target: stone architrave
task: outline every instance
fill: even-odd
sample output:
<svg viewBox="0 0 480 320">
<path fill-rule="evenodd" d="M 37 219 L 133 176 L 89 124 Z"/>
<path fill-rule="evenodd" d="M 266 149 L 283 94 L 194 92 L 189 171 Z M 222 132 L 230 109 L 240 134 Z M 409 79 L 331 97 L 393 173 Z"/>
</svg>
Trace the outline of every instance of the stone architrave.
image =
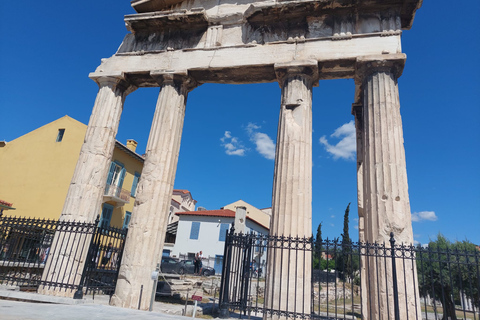
<svg viewBox="0 0 480 320">
<path fill-rule="evenodd" d="M 60 220 L 66 221 L 93 222 L 96 218 L 100 211 L 109 168 L 113 152 L 121 114 L 126 96 L 137 88 L 127 82 L 123 73 L 115 75 L 105 76 L 90 76 L 100 86 L 89 122 L 85 137 L 67 195 Z M 88 234 L 76 234 L 74 238 L 67 241 L 61 241 L 55 236 L 51 248 L 55 251 L 50 252 L 45 268 L 46 272 L 42 275 L 42 280 L 74 285 L 79 284 L 88 248 L 79 251 L 76 247 L 85 248 L 85 243 L 89 243 Z M 41 287 L 38 292 L 46 294 L 65 296 L 72 296 L 75 290 Z M 57 246 L 60 241 L 61 245 Z"/>
<path fill-rule="evenodd" d="M 361 157 L 363 158 L 363 201 L 364 207 L 364 240 L 371 243 L 384 243 L 388 248 L 391 231 L 393 232 L 397 244 L 413 245 L 413 235 L 409 199 L 402 125 L 397 80 L 404 68 L 405 54 L 394 54 L 396 55 L 361 57 L 357 59 L 357 82 L 361 87 L 361 93 L 363 98 L 362 123 L 363 128 Z M 366 291 L 367 307 L 363 315 L 365 319 L 394 319 L 393 288 L 393 277 L 390 259 L 377 259 L 370 257 L 365 260 L 366 274 L 362 274 L 368 283 L 361 291 Z M 400 315 L 400 319 L 415 319 L 420 316 L 420 307 L 418 289 L 415 284 L 416 274 L 416 266 L 409 263 L 404 265 L 399 258 L 396 265 Z"/>
<path fill-rule="evenodd" d="M 149 310 L 153 281 L 150 276 L 160 261 L 163 248 L 169 210 L 172 194 L 180 146 L 187 96 L 189 90 L 193 89 L 195 83 L 188 76 L 186 71 L 181 73 L 172 73 L 160 71 L 152 71 L 151 76 L 160 84 L 161 88 L 147 145 L 145 161 L 138 187 L 137 193 L 120 269 L 115 293 L 111 301 L 112 305 L 145 310 Z"/>
<path fill-rule="evenodd" d="M 270 234 L 294 238 L 310 238 L 312 234 L 311 208 L 312 196 L 311 190 L 312 176 L 312 87 L 318 80 L 318 69 L 316 61 L 296 61 L 289 63 L 274 65 L 282 92 L 281 107 L 278 128 L 272 200 L 272 217 Z M 310 315 L 311 297 L 311 251 L 302 251 L 275 249 L 269 249 L 267 266 L 267 285 L 265 305 L 267 309 L 282 310 Z M 263 319 L 281 319 L 278 315 L 265 314 Z M 297 277 L 297 273 L 305 276 Z"/>
</svg>

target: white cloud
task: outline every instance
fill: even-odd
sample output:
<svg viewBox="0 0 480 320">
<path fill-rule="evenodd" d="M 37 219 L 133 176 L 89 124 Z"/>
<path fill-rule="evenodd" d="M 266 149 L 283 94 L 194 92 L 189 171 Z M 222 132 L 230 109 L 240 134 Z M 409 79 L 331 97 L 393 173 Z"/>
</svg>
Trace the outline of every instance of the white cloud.
<svg viewBox="0 0 480 320">
<path fill-rule="evenodd" d="M 247 127 L 245 129 L 250 137 L 250 141 L 256 144 L 256 150 L 264 157 L 271 160 L 275 159 L 275 144 L 273 140 L 266 134 L 258 131 L 261 127 L 257 125 L 252 123 L 248 123 Z"/>
<path fill-rule="evenodd" d="M 231 155 L 244 156 L 246 151 L 246 150 L 242 144 L 238 141 L 238 138 L 232 136 L 230 131 L 225 131 L 224 136 L 220 139 L 222 143 L 221 145 L 225 148 L 225 151 L 227 155 Z"/>
<path fill-rule="evenodd" d="M 318 141 L 325 147 L 326 151 L 333 155 L 334 159 L 342 158 L 348 160 L 354 160 L 356 149 L 356 137 L 354 121 L 353 120 L 349 122 L 336 129 L 333 134 L 330 135 L 331 138 L 335 138 L 342 139 L 335 145 L 331 145 L 327 140 L 326 136 L 322 136 Z"/>
<path fill-rule="evenodd" d="M 332 215 L 329 217 L 334 218 L 335 218 L 335 215 Z"/>
<path fill-rule="evenodd" d="M 436 221 L 438 218 L 435 213 L 436 212 L 430 211 L 423 211 L 421 212 L 416 212 L 412 214 L 412 221 L 416 222 L 425 221 Z"/>
</svg>

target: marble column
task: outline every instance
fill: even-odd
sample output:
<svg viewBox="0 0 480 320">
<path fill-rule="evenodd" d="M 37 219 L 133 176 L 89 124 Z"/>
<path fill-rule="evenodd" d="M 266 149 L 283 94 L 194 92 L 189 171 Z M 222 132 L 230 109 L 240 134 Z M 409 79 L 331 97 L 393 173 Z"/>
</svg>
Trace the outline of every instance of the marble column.
<svg viewBox="0 0 480 320">
<path fill-rule="evenodd" d="M 168 214 L 171 201 L 178 158 L 188 91 L 194 88 L 194 82 L 188 76 L 186 71 L 181 73 L 158 72 L 152 71 L 151 75 L 161 86 L 146 151 L 146 155 L 141 177 L 138 186 L 137 193 L 124 251 L 115 293 L 110 304 L 117 306 L 146 310 L 149 308 L 153 283 L 150 275 L 160 261 L 166 232 Z"/>
<path fill-rule="evenodd" d="M 363 109 L 361 114 L 363 127 L 361 148 L 360 152 L 363 159 L 363 182 L 364 240 L 371 243 L 376 242 L 389 246 L 390 232 L 394 233 L 397 244 L 413 245 L 413 235 L 409 199 L 402 125 L 397 80 L 403 69 L 406 55 L 400 54 L 358 57 L 356 68 L 356 81 L 361 87 Z M 367 307 L 364 311 L 364 319 L 394 319 L 393 288 L 393 277 L 390 259 L 368 257 L 365 262 L 366 287 L 361 290 L 367 291 Z M 400 319 L 414 319 L 421 314 L 417 287 L 415 283 L 416 275 L 416 267 L 409 259 L 405 265 L 397 258 L 396 268 L 397 272 L 400 313 Z"/>
<path fill-rule="evenodd" d="M 355 117 L 356 139 L 357 170 L 357 200 L 359 240 L 359 242 L 365 243 L 364 216 L 364 202 L 363 181 L 364 157 L 363 153 L 364 149 L 363 138 L 364 131 L 362 114 L 363 106 L 361 103 L 352 104 L 352 113 Z M 366 255 L 360 255 L 360 271 L 362 276 L 360 277 L 361 283 L 361 288 L 367 288 L 366 265 Z M 362 310 L 367 310 L 368 307 L 367 302 L 367 290 L 361 290 L 361 305 Z"/>
<path fill-rule="evenodd" d="M 291 63 L 274 65 L 282 92 L 281 105 L 277 137 L 275 165 L 272 201 L 272 218 L 270 228 L 270 234 L 280 236 L 291 237 L 294 243 L 296 237 L 305 237 L 310 238 L 312 234 L 312 195 L 311 191 L 312 185 L 312 87 L 318 80 L 318 69 L 316 61 L 296 61 Z M 280 249 L 269 249 L 268 255 L 267 280 L 267 287 L 265 305 L 267 309 L 272 309 L 305 314 L 309 315 L 311 310 L 311 251 Z M 263 319 L 277 319 L 284 318 L 277 315 L 266 314 Z M 305 248 L 305 243 L 299 242 L 298 249 Z M 297 246 L 292 243 L 291 248 Z"/>
<path fill-rule="evenodd" d="M 90 77 L 100 86 L 92 113 L 90 118 L 85 137 L 67 195 L 60 219 L 66 221 L 93 222 L 100 213 L 108 172 L 112 157 L 121 114 L 126 96 L 137 88 L 127 82 L 123 73 L 118 75 L 100 76 L 92 73 Z M 80 280 L 88 248 L 84 250 L 75 250 L 79 243 L 83 249 L 84 241 L 88 244 L 87 234 L 76 234 L 73 239 L 66 241 L 60 241 L 57 234 L 54 238 L 45 268 L 48 272 L 43 273 L 42 280 L 72 284 L 77 285 Z M 47 289 L 42 287 L 38 291 L 45 294 L 67 296 L 73 296 L 74 290 Z M 66 258 L 70 261 L 58 262 Z"/>
</svg>

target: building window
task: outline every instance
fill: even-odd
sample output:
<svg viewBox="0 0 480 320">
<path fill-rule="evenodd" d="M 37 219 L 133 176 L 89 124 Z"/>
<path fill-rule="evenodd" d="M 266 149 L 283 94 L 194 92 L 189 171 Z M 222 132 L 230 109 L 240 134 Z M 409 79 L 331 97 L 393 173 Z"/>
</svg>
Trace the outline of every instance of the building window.
<svg viewBox="0 0 480 320">
<path fill-rule="evenodd" d="M 131 196 L 134 197 L 136 196 L 137 187 L 140 177 L 140 173 L 136 172 L 135 171 L 132 187 L 131 192 Z"/>
<path fill-rule="evenodd" d="M 110 222 L 111 220 L 114 207 L 111 205 L 105 203 L 103 206 L 101 217 L 98 226 L 101 228 L 107 228 L 110 226 Z"/>
<path fill-rule="evenodd" d="M 130 221 L 131 219 L 131 212 L 127 211 L 126 211 L 123 223 L 123 227 L 121 228 L 126 229 L 127 229 Z"/>
<path fill-rule="evenodd" d="M 107 180 L 107 185 L 115 186 L 121 188 L 123 184 L 123 181 L 125 176 L 126 170 L 123 165 L 123 164 L 117 161 L 115 161 L 111 163 L 111 164 Z"/>
<path fill-rule="evenodd" d="M 219 241 L 223 241 L 224 242 L 226 238 L 226 232 L 228 231 L 229 225 L 229 224 L 222 223 L 220 226 Z"/>
<path fill-rule="evenodd" d="M 197 240 L 198 240 L 199 235 L 200 223 L 201 222 L 192 222 L 191 230 L 190 235 L 190 239 Z"/>
<path fill-rule="evenodd" d="M 58 133 L 57 135 L 56 142 L 61 142 L 63 139 L 64 134 L 65 130 L 66 129 L 58 129 Z"/>
</svg>

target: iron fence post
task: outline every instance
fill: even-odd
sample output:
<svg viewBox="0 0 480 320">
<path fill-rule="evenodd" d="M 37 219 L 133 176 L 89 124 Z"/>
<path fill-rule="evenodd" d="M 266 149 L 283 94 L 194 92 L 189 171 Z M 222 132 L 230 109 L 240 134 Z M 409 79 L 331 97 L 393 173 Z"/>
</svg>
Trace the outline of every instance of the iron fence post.
<svg viewBox="0 0 480 320">
<path fill-rule="evenodd" d="M 400 320 L 399 312 L 398 291 L 397 276 L 396 271 L 395 254 L 396 256 L 395 248 L 395 244 L 394 233 L 392 232 L 391 231 L 390 236 L 391 254 L 392 260 L 392 264 L 393 284 L 393 291 L 395 320 Z"/>
<path fill-rule="evenodd" d="M 220 292 L 219 303 L 219 317 L 223 319 L 229 319 L 229 285 L 231 257 L 232 246 L 231 243 L 231 239 L 234 233 L 234 225 L 231 226 L 230 233 L 227 229 L 226 232 L 225 244 L 224 253 L 224 258 L 222 272 L 221 288 Z"/>
</svg>

